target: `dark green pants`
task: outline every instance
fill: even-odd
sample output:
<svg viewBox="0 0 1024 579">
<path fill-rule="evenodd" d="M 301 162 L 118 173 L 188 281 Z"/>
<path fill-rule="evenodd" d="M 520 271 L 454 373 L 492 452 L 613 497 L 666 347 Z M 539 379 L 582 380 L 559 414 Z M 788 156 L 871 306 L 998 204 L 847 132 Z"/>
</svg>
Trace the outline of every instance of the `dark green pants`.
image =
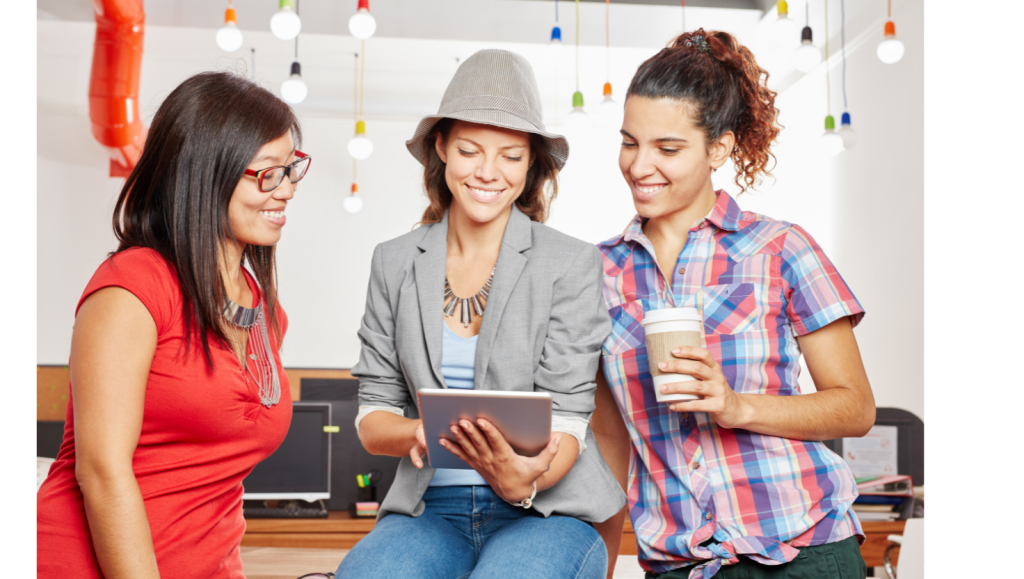
<svg viewBox="0 0 1024 579">
<path fill-rule="evenodd" d="M 866 565 L 861 555 L 857 537 L 855 536 L 839 542 L 809 547 L 799 547 L 800 553 L 792 562 L 780 565 L 764 565 L 741 556 L 739 564 L 727 566 L 723 566 L 713 579 L 862 579 L 866 577 Z M 646 579 L 687 579 L 692 567 L 684 567 L 660 574 L 646 573 Z"/>
</svg>

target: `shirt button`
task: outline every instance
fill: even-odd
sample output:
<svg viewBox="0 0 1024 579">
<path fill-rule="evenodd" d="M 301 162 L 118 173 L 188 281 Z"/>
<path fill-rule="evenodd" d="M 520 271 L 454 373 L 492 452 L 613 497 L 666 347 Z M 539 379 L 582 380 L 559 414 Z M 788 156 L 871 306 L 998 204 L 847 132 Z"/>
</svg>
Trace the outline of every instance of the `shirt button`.
<svg viewBox="0 0 1024 579">
<path fill-rule="evenodd" d="M 707 521 L 711 521 L 713 517 L 711 513 L 705 513 L 704 517 Z"/>
<path fill-rule="evenodd" d="M 691 464 L 691 468 L 694 470 L 696 470 L 700 468 L 700 463 L 695 461 Z"/>
<path fill-rule="evenodd" d="M 688 418 L 688 412 L 685 412 L 681 413 L 681 418 L 686 419 Z"/>
<path fill-rule="evenodd" d="M 686 269 L 684 268 L 680 268 L 678 271 L 679 274 L 682 275 L 686 273 Z"/>
</svg>

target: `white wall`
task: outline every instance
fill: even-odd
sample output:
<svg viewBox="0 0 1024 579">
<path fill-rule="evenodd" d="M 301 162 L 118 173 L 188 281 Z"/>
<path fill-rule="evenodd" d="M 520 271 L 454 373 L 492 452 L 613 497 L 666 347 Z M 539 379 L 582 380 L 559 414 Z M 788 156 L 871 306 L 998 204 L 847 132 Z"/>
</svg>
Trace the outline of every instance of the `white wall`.
<svg viewBox="0 0 1024 579">
<path fill-rule="evenodd" d="M 869 313 L 856 332 L 879 406 L 903 407 L 923 418 L 923 248 L 922 1 L 894 2 L 894 16 L 908 53 L 898 65 L 882 65 L 873 52 L 877 41 L 870 34 L 849 53 L 847 77 L 850 112 L 860 140 L 856 147 L 830 160 L 816 154 L 825 114 L 824 65 L 804 77 L 781 74 L 783 91 L 777 102 L 785 129 L 775 150 L 778 160 L 774 182 L 738 199 L 744 208 L 804 225 L 824 248 Z M 310 101 L 297 107 L 305 132 L 304 149 L 315 157 L 312 169 L 289 208 L 289 222 L 279 249 L 281 297 L 292 324 L 282 357 L 290 367 L 351 367 L 359 353 L 355 334 L 362 311 L 372 246 L 410 230 L 423 209 L 420 168 L 403 146 L 420 115 L 434 112 L 459 58 L 486 46 L 503 46 L 527 55 L 537 72 L 549 126 L 565 113 L 571 91 L 573 51 L 540 45 L 375 38 L 368 44 L 367 115 L 375 154 L 358 168 L 366 206 L 357 217 L 344 213 L 340 204 L 351 183 L 352 164 L 343 147 L 352 132 L 351 37 L 303 34 L 303 70 L 311 89 Z M 39 21 L 38 363 L 66 363 L 75 304 L 94 269 L 114 247 L 109 218 L 122 180 L 107 177 L 106 155 L 90 136 L 86 101 L 93 30 L 91 24 Z M 549 225 L 593 243 L 620 232 L 634 213 L 618 167 L 615 129 L 566 132 L 572 148 Z M 147 123 L 167 91 L 198 70 L 243 66 L 238 60 L 209 50 L 211 30 L 148 27 L 140 98 Z M 246 39 L 257 47 L 257 79 L 275 91 L 291 58 L 291 51 L 264 33 L 246 31 Z M 604 47 L 583 47 L 581 83 L 589 108 L 597 103 L 605 74 Z M 619 100 L 636 66 L 654 49 L 622 48 L 612 50 L 612 82 Z M 832 69 L 832 114 L 838 119 L 842 109 L 838 67 Z M 759 53 L 756 22 L 736 32 Z M 728 169 L 716 173 L 716 185 L 734 191 Z M 847 41 L 864 31 L 847 29 Z M 839 45 L 833 28 L 832 51 Z"/>
</svg>

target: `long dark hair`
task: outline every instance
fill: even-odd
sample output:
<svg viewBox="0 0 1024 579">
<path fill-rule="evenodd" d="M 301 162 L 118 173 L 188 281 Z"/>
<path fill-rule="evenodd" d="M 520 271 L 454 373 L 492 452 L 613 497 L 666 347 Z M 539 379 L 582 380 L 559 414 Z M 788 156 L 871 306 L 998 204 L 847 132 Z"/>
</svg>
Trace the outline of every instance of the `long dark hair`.
<svg viewBox="0 0 1024 579">
<path fill-rule="evenodd" d="M 557 163 L 549 151 L 543 137 L 528 132 L 531 152 L 534 156 L 533 165 L 529 168 L 524 189 L 515 202 L 516 206 L 533 221 L 544 222 L 548 217 L 551 203 L 558 194 L 557 176 L 559 171 Z M 436 138 L 439 134 L 443 143 L 447 142 L 454 120 L 449 118 L 444 118 L 437 122 L 429 135 L 422 140 L 422 156 L 424 160 L 424 187 L 429 203 L 421 219 L 422 224 L 436 223 L 441 221 L 453 198 L 445 177 L 446 165 L 440 158 L 435 147 Z"/>
<path fill-rule="evenodd" d="M 213 367 L 209 335 L 223 345 L 229 344 L 221 321 L 225 292 L 219 260 L 224 244 L 235 239 L 228 218 L 229 202 L 244 172 L 262 146 L 291 131 L 296 147 L 302 139 L 298 121 L 289 106 L 267 90 L 235 73 L 207 72 L 194 75 L 175 88 L 158 109 L 148 133 L 141 157 L 126 181 L 114 209 L 113 228 L 119 243 L 116 253 L 140 246 L 157 251 L 175 270 L 183 296 L 182 308 L 186 356 L 194 338 L 199 340 L 209 369 Z M 265 311 L 279 346 L 281 337 L 277 306 L 275 247 L 248 245 L 243 253 L 262 291 Z"/>
<path fill-rule="evenodd" d="M 727 32 L 698 30 L 679 35 L 665 48 L 642 64 L 633 78 L 627 92 L 627 97 L 668 98 L 686 103 L 697 127 L 701 129 L 708 144 L 731 130 L 737 139 L 731 156 L 737 171 L 736 182 L 742 193 L 748 187 L 756 187 L 761 181 L 761 175 L 769 175 L 768 158 L 775 159 L 769 148 L 782 127 L 777 123 L 778 110 L 774 106 L 776 93 L 767 88 L 768 73 L 758 65 L 752 52 Z"/>
</svg>

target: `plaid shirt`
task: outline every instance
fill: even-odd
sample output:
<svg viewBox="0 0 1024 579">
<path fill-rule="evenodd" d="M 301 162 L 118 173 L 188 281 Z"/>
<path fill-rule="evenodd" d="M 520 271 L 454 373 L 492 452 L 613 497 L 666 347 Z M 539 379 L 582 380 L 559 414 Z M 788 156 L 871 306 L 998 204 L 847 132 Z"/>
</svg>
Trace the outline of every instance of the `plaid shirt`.
<svg viewBox="0 0 1024 579">
<path fill-rule="evenodd" d="M 704 343 L 735 392 L 790 396 L 799 394 L 800 350 L 795 339 L 848 315 L 856 325 L 863 316 L 863 309 L 817 243 L 801 227 L 744 211 L 722 190 L 711 213 L 689 229 L 689 238 L 667 281 L 658 268 L 652 244 L 643 234 L 641 217 L 635 217 L 624 233 L 598 245 L 604 256 L 604 294 L 613 323 L 612 333 L 603 344 L 603 370 L 627 425 L 634 452 L 630 463 L 628 500 L 643 569 L 660 573 L 692 564 L 690 579 L 710 578 L 724 565 L 739 563 L 738 554 L 764 564 L 777 565 L 793 560 L 799 552 L 794 547 L 832 543 L 863 532 L 850 506 L 856 496 L 855 480 L 844 461 L 819 442 L 801 441 L 718 427 L 707 413 L 676 413 L 655 399 L 641 322 L 645 311 L 670 307 L 697 307 L 704 317 Z"/>
</svg>

